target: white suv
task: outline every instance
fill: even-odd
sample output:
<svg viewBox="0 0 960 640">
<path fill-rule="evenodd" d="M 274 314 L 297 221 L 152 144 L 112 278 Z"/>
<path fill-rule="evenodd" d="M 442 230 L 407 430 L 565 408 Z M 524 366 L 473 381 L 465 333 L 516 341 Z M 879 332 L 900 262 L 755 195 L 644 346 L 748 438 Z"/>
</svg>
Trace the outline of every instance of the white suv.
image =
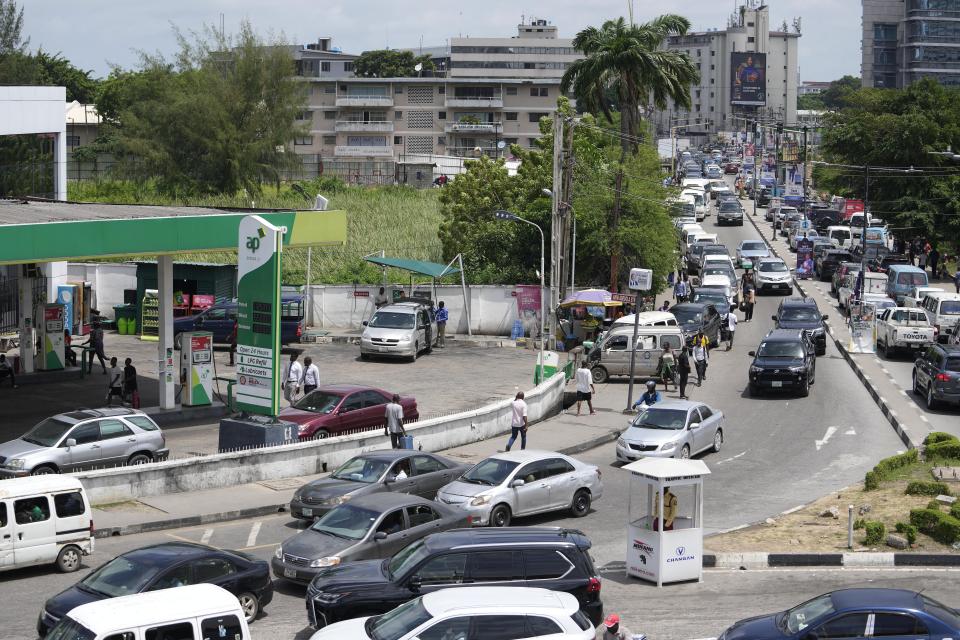
<svg viewBox="0 0 960 640">
<path fill-rule="evenodd" d="M 313 635 L 310 640 L 367 640 L 388 636 L 394 640 L 492 638 L 508 637 L 535 640 L 594 640 L 595 628 L 580 610 L 576 597 L 568 593 L 537 588 L 515 587 L 461 587 L 436 591 L 410 601 L 383 615 L 373 617 L 356 618 L 327 626 Z"/>
</svg>

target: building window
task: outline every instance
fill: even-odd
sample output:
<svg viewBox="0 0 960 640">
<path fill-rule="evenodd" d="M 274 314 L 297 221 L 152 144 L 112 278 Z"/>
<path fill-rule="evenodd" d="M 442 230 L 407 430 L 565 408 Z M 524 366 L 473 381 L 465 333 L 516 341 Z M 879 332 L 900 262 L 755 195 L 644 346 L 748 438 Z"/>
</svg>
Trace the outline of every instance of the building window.
<svg viewBox="0 0 960 640">
<path fill-rule="evenodd" d="M 73 135 L 67 135 L 66 138 L 66 143 L 68 147 L 73 147 L 80 146 L 80 137 Z"/>
<path fill-rule="evenodd" d="M 747 22 L 747 26 L 749 27 L 753 27 L 755 26 L 754 22 Z"/>
<path fill-rule="evenodd" d="M 308 111 L 300 111 L 295 115 L 295 120 L 300 121 L 306 121 L 312 119 L 312 112 Z"/>
<path fill-rule="evenodd" d="M 548 97 L 549 92 L 548 88 L 544 87 L 531 87 L 530 92 L 531 97 Z"/>
<path fill-rule="evenodd" d="M 715 70 L 715 65 L 713 64 L 711 64 L 710 67 L 711 70 Z"/>
<path fill-rule="evenodd" d="M 403 118 L 403 112 L 398 110 L 394 112 L 395 118 L 395 120 L 402 120 Z"/>
<path fill-rule="evenodd" d="M 438 136 L 437 140 L 437 144 L 443 146 L 447 145 L 446 144 L 446 137 L 444 136 Z"/>
<path fill-rule="evenodd" d="M 517 95 L 517 87 L 513 86 L 510 86 L 506 87 L 506 95 L 513 95 L 513 96 Z"/>
<path fill-rule="evenodd" d="M 755 42 L 755 38 L 753 36 L 749 36 L 747 39 L 748 44 L 749 43 L 751 43 Z"/>
<path fill-rule="evenodd" d="M 401 85 L 395 85 L 394 88 L 394 93 L 397 94 L 403 94 L 404 92 L 404 87 Z"/>
<path fill-rule="evenodd" d="M 540 119 L 549 116 L 549 113 L 541 112 L 531 112 L 528 114 L 529 122 L 534 123 L 539 123 Z"/>
<path fill-rule="evenodd" d="M 434 122 L 433 117 L 435 112 L 424 110 L 413 110 L 408 113 L 407 120 L 408 127 L 412 129 L 432 129 Z"/>
<path fill-rule="evenodd" d="M 517 144 L 518 142 L 518 138 L 504 138 L 504 140 L 505 144 L 509 146 L 510 145 Z"/>
<path fill-rule="evenodd" d="M 715 110 L 714 106 L 711 106 L 710 108 L 710 112 L 714 112 Z"/>
<path fill-rule="evenodd" d="M 404 142 L 402 136 L 394 136 L 393 140 L 393 144 L 396 145 L 400 145 Z"/>
<path fill-rule="evenodd" d="M 329 72 L 331 69 L 331 65 L 330 61 L 321 61 L 321 71 L 324 72 Z"/>
<path fill-rule="evenodd" d="M 711 85 L 715 84 L 715 80 L 716 79 L 712 78 L 711 77 L 710 82 Z"/>
<path fill-rule="evenodd" d="M 897 40 L 897 24 L 881 23 L 874 23 L 874 41 L 893 42 Z"/>
<path fill-rule="evenodd" d="M 713 98 L 714 98 L 715 95 L 714 92 L 711 91 L 710 93 L 710 97 Z"/>
<path fill-rule="evenodd" d="M 329 120 L 334 120 L 336 116 L 336 112 L 334 111 L 324 111 L 324 119 Z"/>
<path fill-rule="evenodd" d="M 695 97 L 700 98 L 701 96 L 701 90 L 697 89 L 696 92 Z"/>
<path fill-rule="evenodd" d="M 324 87 L 324 93 L 331 94 L 335 93 L 336 91 L 336 86 L 334 85 L 328 85 Z"/>
<path fill-rule="evenodd" d="M 711 50 L 710 53 L 711 57 L 714 57 L 715 55 L 715 51 Z"/>
<path fill-rule="evenodd" d="M 527 138 L 527 146 L 532 148 L 535 144 L 538 138 L 531 137 L 533 138 Z"/>
<path fill-rule="evenodd" d="M 433 136 L 409 136 L 407 142 L 406 151 L 410 153 L 428 154 L 432 154 L 434 150 L 433 145 Z"/>
<path fill-rule="evenodd" d="M 325 135 L 327 136 L 323 136 L 323 144 L 328 145 L 335 145 L 336 143 L 336 136 L 334 135 Z"/>
<path fill-rule="evenodd" d="M 313 136 L 306 136 L 302 137 L 295 138 L 294 142 L 295 146 L 308 146 L 313 144 Z"/>
<path fill-rule="evenodd" d="M 510 121 L 516 121 L 517 119 L 517 112 L 505 112 L 505 120 Z"/>
<path fill-rule="evenodd" d="M 354 68 L 354 63 L 352 62 L 344 62 L 344 67 L 343 65 L 344 72 L 349 72 L 347 73 L 353 72 Z"/>
<path fill-rule="evenodd" d="M 695 104 L 695 109 L 696 111 L 700 111 L 701 109 L 701 107 L 699 103 Z"/>
<path fill-rule="evenodd" d="M 447 115 L 446 111 L 441 111 L 439 112 L 438 113 L 438 119 L 441 120 L 446 120 Z"/>
<path fill-rule="evenodd" d="M 429 86 L 412 86 L 407 93 L 408 95 L 408 103 L 413 104 L 433 104 L 434 100 L 433 91 L 433 87 Z"/>
<path fill-rule="evenodd" d="M 438 87 L 438 94 L 444 95 L 446 93 L 446 89 L 445 85 L 441 85 L 439 86 Z"/>
</svg>

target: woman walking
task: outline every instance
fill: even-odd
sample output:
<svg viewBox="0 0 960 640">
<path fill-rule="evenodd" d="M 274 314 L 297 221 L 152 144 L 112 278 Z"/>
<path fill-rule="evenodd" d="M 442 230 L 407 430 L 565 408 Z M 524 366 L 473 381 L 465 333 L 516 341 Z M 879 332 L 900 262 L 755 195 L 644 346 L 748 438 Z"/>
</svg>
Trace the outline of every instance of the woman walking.
<svg viewBox="0 0 960 640">
<path fill-rule="evenodd" d="M 660 357 L 658 365 L 658 372 L 664 384 L 664 392 L 669 391 L 669 385 L 672 381 L 676 387 L 676 382 L 674 378 L 676 367 L 676 363 L 674 354 L 670 345 L 666 344 Z"/>
</svg>

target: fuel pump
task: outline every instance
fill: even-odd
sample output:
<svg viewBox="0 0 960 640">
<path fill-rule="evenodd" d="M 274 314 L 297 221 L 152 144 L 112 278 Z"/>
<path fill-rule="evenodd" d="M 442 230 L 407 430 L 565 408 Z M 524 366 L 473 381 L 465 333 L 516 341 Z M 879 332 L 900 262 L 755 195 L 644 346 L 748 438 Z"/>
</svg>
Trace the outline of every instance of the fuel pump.
<svg viewBox="0 0 960 640">
<path fill-rule="evenodd" d="M 213 366 L 213 334 L 209 332 L 195 331 L 181 333 L 180 383 L 182 387 L 181 396 L 181 405 L 186 406 L 203 406 L 212 404 Z"/>
<path fill-rule="evenodd" d="M 43 304 L 42 314 L 43 321 L 38 324 L 38 336 L 42 351 L 41 357 L 37 368 L 41 370 L 59 370 L 64 368 L 65 350 L 64 341 L 65 308 L 64 304 Z"/>
</svg>

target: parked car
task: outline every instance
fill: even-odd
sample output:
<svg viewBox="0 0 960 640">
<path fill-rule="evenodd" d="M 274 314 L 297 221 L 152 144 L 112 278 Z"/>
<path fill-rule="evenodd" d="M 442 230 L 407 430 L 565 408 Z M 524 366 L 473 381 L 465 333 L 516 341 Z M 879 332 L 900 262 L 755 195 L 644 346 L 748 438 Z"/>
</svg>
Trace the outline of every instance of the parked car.
<svg viewBox="0 0 960 640">
<path fill-rule="evenodd" d="M 238 300 L 218 301 L 211 307 L 198 314 L 174 318 L 175 347 L 179 349 L 179 336 L 182 332 L 197 331 L 204 331 L 212 333 L 214 343 L 228 343 L 237 319 Z M 280 316 L 280 340 L 283 345 L 300 342 L 305 328 L 305 297 L 300 294 L 282 294 Z"/>
<path fill-rule="evenodd" d="M 826 350 L 826 335 L 824 322 L 828 319 L 828 315 L 821 315 L 816 302 L 813 298 L 806 298 L 792 297 L 784 300 L 780 303 L 777 314 L 772 317 L 777 329 L 794 329 L 804 331 L 810 338 L 816 349 L 816 355 L 824 355 Z"/>
<path fill-rule="evenodd" d="M 22 437 L 0 444 L 0 478 L 79 471 L 96 467 L 139 464 L 166 459 L 169 454 L 163 433 L 152 419 L 140 410 L 125 408 L 106 408 L 97 410 L 85 409 L 63 413 L 43 420 Z"/>
<path fill-rule="evenodd" d="M 460 477 L 437 491 L 436 501 L 450 505 L 469 513 L 473 525 L 505 527 L 516 517 L 567 509 L 574 518 L 588 515 L 592 502 L 602 497 L 603 487 L 599 468 L 562 454 L 538 449 L 498 453 L 478 463 Z"/>
<path fill-rule="evenodd" d="M 754 280 L 757 294 L 761 294 L 767 291 L 772 291 L 792 293 L 793 289 L 793 274 L 782 259 L 773 257 L 759 259 L 754 269 Z"/>
<path fill-rule="evenodd" d="M 736 252 L 736 258 L 737 266 L 744 269 L 748 269 L 753 268 L 754 264 L 758 259 L 770 257 L 769 248 L 765 242 L 761 240 L 744 240 L 739 243 Z"/>
<path fill-rule="evenodd" d="M 740 163 L 732 161 L 728 161 L 724 166 L 724 173 L 727 175 L 733 175 L 737 174 L 740 169 Z"/>
<path fill-rule="evenodd" d="M 896 350 L 907 350 L 915 352 L 925 349 L 936 340 L 935 330 L 929 322 L 925 313 L 921 309 L 902 307 L 893 307 L 879 312 L 876 317 L 876 343 L 877 351 L 888 357 Z"/>
<path fill-rule="evenodd" d="M 74 585 L 47 600 L 42 609 L 37 624 L 37 632 L 42 638 L 63 617 L 77 606 L 110 598 L 195 584 L 208 583 L 222 587 L 237 597 L 247 621 L 252 623 L 273 598 L 273 587 L 268 563 L 243 552 L 218 549 L 204 545 L 182 542 L 168 542 L 148 546 L 124 553 L 103 564 Z"/>
<path fill-rule="evenodd" d="M 368 452 L 353 457 L 327 477 L 311 481 L 296 490 L 290 504 L 291 515 L 296 518 L 312 520 L 355 498 L 379 492 L 416 495 L 431 500 L 440 488 L 461 475 L 469 466 L 432 453 L 408 450 L 394 450 L 388 449 Z"/>
<path fill-rule="evenodd" d="M 960 346 L 933 344 L 915 361 L 912 373 L 913 393 L 919 395 L 924 395 L 927 407 L 932 410 L 941 404 L 960 404 Z"/>
<path fill-rule="evenodd" d="M 622 462 L 630 462 L 646 457 L 680 458 L 685 459 L 707 450 L 719 452 L 722 446 L 726 424 L 723 413 L 703 403 L 684 400 L 665 400 L 640 411 L 616 442 L 615 450 L 617 459 Z"/>
<path fill-rule="evenodd" d="M 634 342 L 633 337 L 633 325 L 628 323 L 635 318 L 632 314 L 616 321 L 609 332 L 605 333 L 590 352 L 588 357 L 594 382 L 601 385 L 612 376 L 629 376 L 631 372 L 631 343 L 635 349 L 633 377 L 641 379 L 658 378 L 660 374 L 656 366 L 660 356 L 668 344 L 675 351 L 683 345 L 684 335 L 675 316 L 671 313 L 662 314 L 668 318 L 647 315 L 658 312 L 641 313 L 640 323 L 646 321 Z"/>
<path fill-rule="evenodd" d="M 804 331 L 793 329 L 774 329 L 765 336 L 756 350 L 747 353 L 754 359 L 749 368 L 748 381 L 748 391 L 751 396 L 756 396 L 766 390 L 791 390 L 803 397 L 809 396 L 809 388 L 815 381 L 815 369 L 816 361 L 814 344 Z"/>
<path fill-rule="evenodd" d="M 360 359 L 368 359 L 371 355 L 404 357 L 414 362 L 422 351 L 430 352 L 437 341 L 437 330 L 435 314 L 430 300 L 406 299 L 382 307 L 376 311 L 369 321 L 363 321 L 364 330 L 361 335 L 360 346 Z"/>
<path fill-rule="evenodd" d="M 513 527 L 504 529 L 460 529 L 431 535 L 406 547 L 389 560 L 360 561 L 323 569 L 309 585 L 306 596 L 308 619 L 311 626 L 320 628 L 342 620 L 385 613 L 406 602 L 440 591 L 457 595 L 464 602 L 468 602 L 468 589 L 477 583 L 505 587 L 547 586 L 551 591 L 571 594 L 576 598 L 579 608 L 593 624 L 599 624 L 603 617 L 603 605 L 600 597 L 601 581 L 589 554 L 591 542 L 582 532 L 554 527 Z"/>
<path fill-rule="evenodd" d="M 939 287 L 923 286 L 918 286 L 911 289 L 909 293 L 904 296 L 903 305 L 906 306 L 918 307 L 927 293 L 938 292 L 944 292 L 945 290 Z"/>
<path fill-rule="evenodd" d="M 848 251 L 841 249 L 828 249 L 823 251 L 819 257 L 815 260 L 815 270 L 816 274 L 821 281 L 830 280 L 841 263 L 852 261 L 852 256 Z"/>
<path fill-rule="evenodd" d="M 299 439 L 321 438 L 385 427 L 385 405 L 391 401 L 392 394 L 384 390 L 366 386 L 341 384 L 337 385 L 323 385 L 299 399 L 292 405 L 281 410 L 279 418 L 298 425 Z M 416 398 L 401 395 L 400 401 L 405 422 L 412 422 L 420 418 Z"/>
<path fill-rule="evenodd" d="M 461 510 L 416 496 L 381 492 L 361 496 L 330 510 L 301 532 L 286 540 L 276 549 L 271 563 L 274 574 L 277 578 L 306 583 L 311 581 L 320 568 L 339 565 L 344 562 L 389 557 L 407 545 L 432 533 L 471 525 L 470 518 Z"/>
<path fill-rule="evenodd" d="M 690 303 L 681 303 L 673 306 L 669 309 L 677 318 L 679 326 L 683 333 L 687 344 L 692 344 L 693 338 L 698 332 L 702 332 L 712 346 L 719 344 L 720 338 L 720 314 L 716 307 L 710 304 Z"/>
<path fill-rule="evenodd" d="M 767 615 L 751 617 L 734 623 L 719 635 L 724 640 L 803 640 L 834 637 L 855 638 L 913 637 L 929 639 L 955 637 L 960 633 L 957 612 L 952 608 L 942 604 L 915 590 L 867 588 L 837 590 L 817 597 L 785 611 Z"/>
<path fill-rule="evenodd" d="M 926 294 L 917 307 L 924 311 L 937 336 L 937 341 L 946 342 L 948 336 L 954 325 L 960 323 L 960 294 L 949 292 L 931 292 Z"/>
</svg>

